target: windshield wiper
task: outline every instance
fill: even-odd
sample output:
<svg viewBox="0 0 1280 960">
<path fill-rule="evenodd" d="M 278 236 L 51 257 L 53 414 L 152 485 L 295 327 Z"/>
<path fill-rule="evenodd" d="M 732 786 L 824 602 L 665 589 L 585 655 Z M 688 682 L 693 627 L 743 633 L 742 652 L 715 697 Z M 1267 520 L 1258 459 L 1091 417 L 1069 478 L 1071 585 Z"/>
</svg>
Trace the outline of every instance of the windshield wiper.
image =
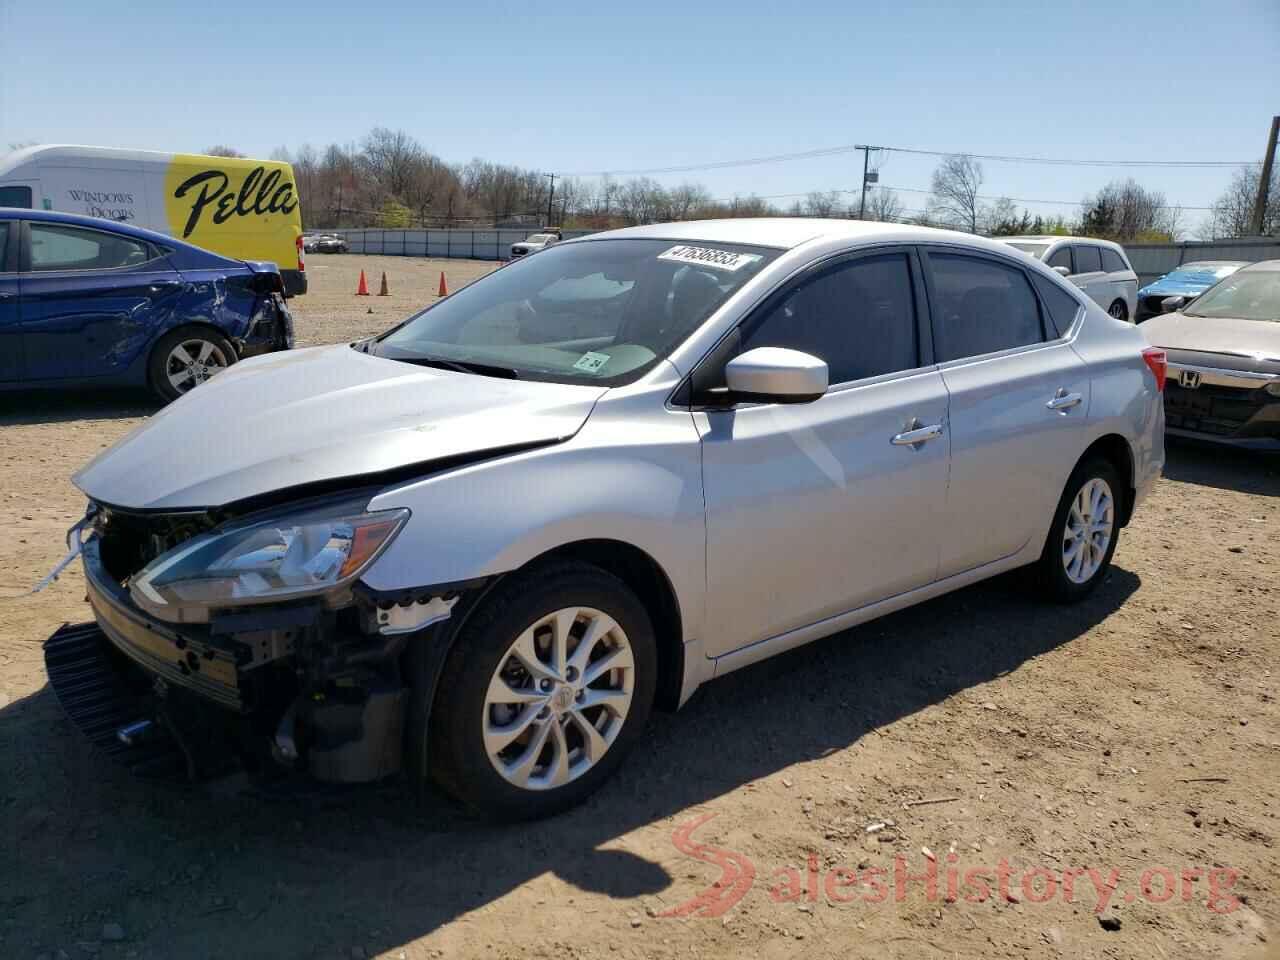
<svg viewBox="0 0 1280 960">
<path fill-rule="evenodd" d="M 502 366 L 472 361 L 455 360 L 441 357 L 421 356 L 395 357 L 390 358 L 411 364 L 508 379 L 519 379 L 519 373 L 516 369 Z"/>
</svg>

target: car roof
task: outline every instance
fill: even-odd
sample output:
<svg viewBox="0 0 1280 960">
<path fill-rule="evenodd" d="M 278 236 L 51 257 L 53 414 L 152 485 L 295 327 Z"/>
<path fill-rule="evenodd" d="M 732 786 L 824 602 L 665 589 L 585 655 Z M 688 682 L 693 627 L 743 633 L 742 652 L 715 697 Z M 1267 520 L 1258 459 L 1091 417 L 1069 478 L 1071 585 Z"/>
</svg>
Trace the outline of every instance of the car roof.
<svg viewBox="0 0 1280 960">
<path fill-rule="evenodd" d="M 1173 269 L 1178 270 L 1215 268 L 1233 266 L 1242 267 L 1248 265 L 1251 261 L 1221 260 L 1201 260 L 1184 262 Z"/>
<path fill-rule="evenodd" d="M 1255 262 L 1243 267 L 1238 272 L 1242 273 L 1247 271 L 1252 272 L 1280 272 L 1280 259 L 1274 259 L 1263 261 Z"/>
<path fill-rule="evenodd" d="M 17 220 L 51 223 L 105 230 L 171 248 L 180 248 L 223 261 L 238 262 L 233 259 L 181 241 L 171 236 L 118 221 L 56 211 L 0 207 L 0 221 Z"/>
<path fill-rule="evenodd" d="M 740 244 L 791 250 L 812 241 L 831 240 L 914 243 L 962 241 L 967 244 L 1007 253 L 1005 246 L 972 234 L 903 224 L 852 220 L 793 217 L 768 217 L 682 221 L 616 229 L 573 239 L 565 242 L 578 243 L 604 239 L 653 239 L 691 242 L 695 241 Z"/>
<path fill-rule="evenodd" d="M 1093 244 L 1123 252 L 1123 248 L 1120 244 L 1100 238 L 1081 236 L 1042 235 L 1003 236 L 996 239 L 1004 242 L 1030 242 L 1050 244 L 1057 241 L 1077 243 Z"/>
</svg>

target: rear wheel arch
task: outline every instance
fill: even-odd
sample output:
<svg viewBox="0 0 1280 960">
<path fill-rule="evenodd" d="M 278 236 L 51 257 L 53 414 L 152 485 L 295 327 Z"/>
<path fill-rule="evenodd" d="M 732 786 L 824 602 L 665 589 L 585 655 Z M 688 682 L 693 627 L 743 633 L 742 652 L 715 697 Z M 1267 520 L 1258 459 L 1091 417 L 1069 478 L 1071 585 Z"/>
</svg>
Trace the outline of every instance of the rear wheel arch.
<svg viewBox="0 0 1280 960">
<path fill-rule="evenodd" d="M 200 320 L 176 324 L 164 330 L 152 342 L 146 352 L 145 370 L 148 385 L 166 401 L 174 399 L 173 391 L 160 382 L 161 371 L 160 367 L 165 361 L 165 354 L 176 340 L 180 340 L 184 337 L 202 337 L 216 344 L 222 349 L 229 351 L 228 366 L 241 360 L 236 340 L 215 325 Z"/>
<path fill-rule="evenodd" d="M 1111 463 L 1120 477 L 1123 495 L 1118 511 L 1118 525 L 1122 527 L 1127 525 L 1130 519 L 1136 494 L 1134 475 L 1134 459 L 1132 449 L 1128 441 L 1120 434 L 1107 434 L 1095 440 L 1084 452 L 1078 460 L 1076 466 L 1094 457 L 1101 457 Z"/>
</svg>

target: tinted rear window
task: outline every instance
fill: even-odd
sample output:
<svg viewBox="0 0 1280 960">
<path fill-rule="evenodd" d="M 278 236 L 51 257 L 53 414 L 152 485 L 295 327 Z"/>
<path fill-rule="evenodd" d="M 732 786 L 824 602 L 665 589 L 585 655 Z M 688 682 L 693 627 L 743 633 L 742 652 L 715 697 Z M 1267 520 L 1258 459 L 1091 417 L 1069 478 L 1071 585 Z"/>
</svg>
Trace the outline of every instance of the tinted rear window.
<svg viewBox="0 0 1280 960">
<path fill-rule="evenodd" d="M 1116 272 L 1129 270 L 1128 266 L 1117 252 L 1108 248 L 1101 248 L 1102 269 L 1108 272 Z"/>
<path fill-rule="evenodd" d="M 929 257 L 937 303 L 934 313 L 935 345 L 938 361 L 945 361 L 986 354 L 1039 342 L 1044 339 L 1037 300 L 1022 270 L 993 261 L 957 255 L 931 253 Z"/>
<path fill-rule="evenodd" d="M 1075 245 L 1075 273 L 1082 273 L 1096 272 L 1102 270 L 1099 248 L 1091 245 Z"/>
<path fill-rule="evenodd" d="M 32 205 L 32 192 L 29 186 L 0 186 L 0 207 L 6 207 L 30 209 Z"/>
</svg>

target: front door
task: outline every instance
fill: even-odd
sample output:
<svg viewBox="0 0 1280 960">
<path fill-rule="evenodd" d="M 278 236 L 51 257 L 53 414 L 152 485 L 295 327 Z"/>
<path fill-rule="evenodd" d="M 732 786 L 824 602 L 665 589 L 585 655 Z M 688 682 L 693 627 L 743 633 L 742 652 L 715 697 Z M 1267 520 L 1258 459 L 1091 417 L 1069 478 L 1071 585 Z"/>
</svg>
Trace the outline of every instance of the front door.
<svg viewBox="0 0 1280 960">
<path fill-rule="evenodd" d="M 910 250 L 898 249 L 818 265 L 767 301 L 741 328 L 741 350 L 768 345 L 805 351 L 828 362 L 831 387 L 826 395 L 806 405 L 752 404 L 694 413 L 701 434 L 707 532 L 707 654 L 717 656 L 932 582 L 937 572 L 940 516 L 947 482 L 946 390 L 922 340 L 923 291 L 917 258 Z M 903 443 L 902 434 L 921 429 L 919 443 Z"/>
<path fill-rule="evenodd" d="M 1018 264 L 998 257 L 944 252 L 939 248 L 926 253 L 935 349 L 950 400 L 949 418 L 951 461 L 938 575 L 943 578 L 1013 555 L 1046 530 L 1069 473 L 1083 449 L 1090 385 L 1084 363 L 1043 313 L 1025 270 Z"/>
<path fill-rule="evenodd" d="M 121 374 L 167 318 L 181 290 L 180 278 L 159 251 L 143 241 L 106 231 L 35 221 L 29 223 L 30 250 L 28 271 L 21 276 L 22 316 L 27 379 L 40 380 Z"/>
</svg>

